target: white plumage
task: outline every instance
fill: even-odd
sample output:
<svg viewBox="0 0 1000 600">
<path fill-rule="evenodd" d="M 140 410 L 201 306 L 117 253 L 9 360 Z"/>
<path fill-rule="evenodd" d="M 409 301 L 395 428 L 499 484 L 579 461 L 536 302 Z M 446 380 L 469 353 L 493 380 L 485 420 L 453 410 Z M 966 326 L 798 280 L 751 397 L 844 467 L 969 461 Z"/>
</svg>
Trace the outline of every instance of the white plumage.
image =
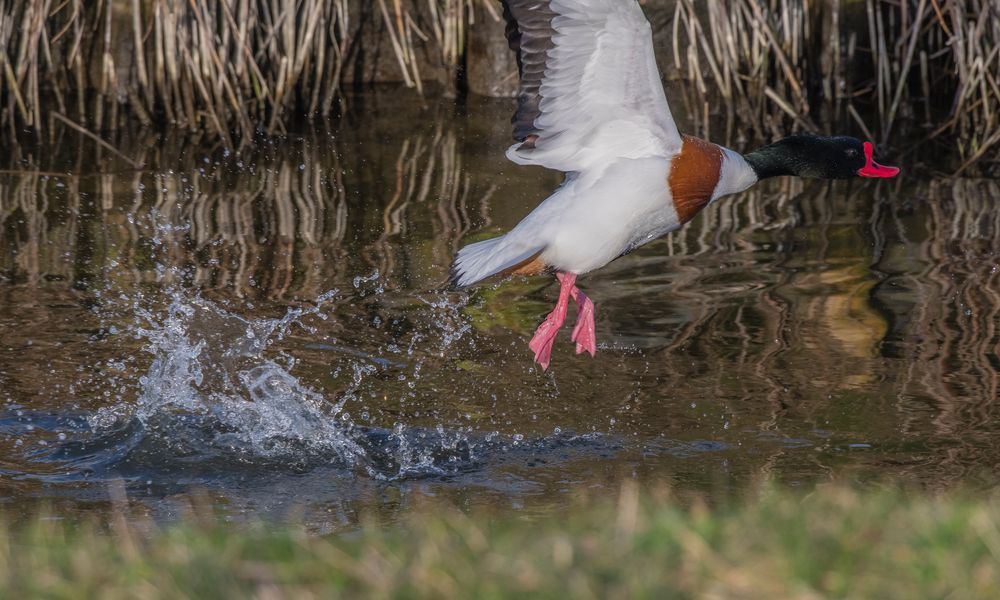
<svg viewBox="0 0 1000 600">
<path fill-rule="evenodd" d="M 666 185 L 671 159 L 681 150 L 682 140 L 672 117 L 655 62 L 650 25 L 635 0 L 549 0 L 546 9 L 555 15 L 547 22 L 548 49 L 521 50 L 523 61 L 540 60 L 544 66 L 536 105 L 523 101 L 522 112 L 537 107 L 531 122 L 531 136 L 507 150 L 507 157 L 516 164 L 541 166 L 568 173 L 565 183 L 505 236 L 468 246 L 459 251 L 453 270 L 456 285 L 467 286 L 537 256 L 545 265 L 558 271 L 580 274 L 602 267 L 625 252 L 680 225 Z M 509 1 L 507 7 L 528 22 L 542 2 L 521 2 Z"/>
<path fill-rule="evenodd" d="M 533 149 L 520 149 L 521 143 L 511 147 L 507 155 L 514 163 L 541 166 L 565 172 L 576 172 L 603 168 L 616 159 L 656 156 L 668 159 L 680 150 L 682 141 L 671 114 L 655 61 L 650 24 L 634 0 L 551 0 L 548 8 L 559 15 L 551 20 L 553 48 L 547 52 L 544 76 L 540 88 L 539 116 L 533 122 L 539 133 Z"/>
</svg>

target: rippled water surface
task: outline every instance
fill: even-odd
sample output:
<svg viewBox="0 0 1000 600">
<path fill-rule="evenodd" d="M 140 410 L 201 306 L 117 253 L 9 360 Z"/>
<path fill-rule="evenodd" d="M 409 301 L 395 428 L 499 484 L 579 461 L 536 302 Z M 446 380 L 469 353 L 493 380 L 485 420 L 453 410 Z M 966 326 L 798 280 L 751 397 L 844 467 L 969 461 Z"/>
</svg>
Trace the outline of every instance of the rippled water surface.
<svg viewBox="0 0 1000 600">
<path fill-rule="evenodd" d="M 505 163 L 509 103 L 474 101 L 467 107 L 430 106 L 390 94 L 355 99 L 349 117 L 314 132 L 263 142 L 253 152 L 229 153 L 193 142 L 140 136 L 115 141 L 140 170 L 70 134 L 5 152 L 0 182 L 0 499 L 14 512 L 45 502 L 72 513 L 103 509 L 121 490 L 152 515 L 170 519 L 196 496 L 235 516 L 303 515 L 320 530 L 349 526 L 366 513 L 392 519 L 423 495 L 439 496 L 459 505 L 527 509 L 565 502 L 576 494 L 615 494 L 624 477 L 718 500 L 770 483 L 795 486 L 834 480 L 897 481 L 934 488 L 996 485 L 1000 463 L 1000 427 L 998 423 L 1000 188 L 994 180 L 906 178 L 889 183 L 777 181 L 713 205 L 689 226 L 581 280 L 597 305 L 598 358 L 577 357 L 564 332 L 548 374 L 534 368 L 526 342 L 556 296 L 555 278 L 520 279 L 461 293 L 445 286 L 450 259 L 461 242 L 504 231 L 559 183 L 559 175 Z"/>
</svg>

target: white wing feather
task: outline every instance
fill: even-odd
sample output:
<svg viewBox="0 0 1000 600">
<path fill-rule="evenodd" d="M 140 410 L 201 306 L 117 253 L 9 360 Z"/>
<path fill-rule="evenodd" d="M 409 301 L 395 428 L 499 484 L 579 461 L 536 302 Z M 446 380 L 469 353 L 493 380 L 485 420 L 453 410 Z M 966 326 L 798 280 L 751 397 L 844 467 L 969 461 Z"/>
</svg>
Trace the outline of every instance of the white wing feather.
<svg viewBox="0 0 1000 600">
<path fill-rule="evenodd" d="M 549 0 L 548 9 L 557 15 L 551 19 L 551 48 L 546 55 L 544 75 L 539 90 L 539 114 L 534 123 L 538 137 L 530 144 L 515 144 L 508 152 L 508 158 L 517 164 L 536 165 L 567 172 L 577 172 L 600 168 L 612 161 L 624 158 L 634 159 L 655 156 L 671 157 L 681 149 L 682 141 L 672 117 L 655 61 L 650 24 L 635 0 Z"/>
</svg>

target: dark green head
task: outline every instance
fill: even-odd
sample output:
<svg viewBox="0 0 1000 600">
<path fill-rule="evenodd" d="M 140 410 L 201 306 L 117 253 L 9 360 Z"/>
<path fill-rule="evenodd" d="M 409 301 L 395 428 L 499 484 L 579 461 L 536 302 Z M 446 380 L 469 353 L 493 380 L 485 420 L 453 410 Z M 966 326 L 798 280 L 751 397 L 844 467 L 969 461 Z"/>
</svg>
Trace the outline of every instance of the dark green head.
<svg viewBox="0 0 1000 600">
<path fill-rule="evenodd" d="M 898 174 L 900 169 L 880 165 L 874 161 L 874 145 L 848 136 L 828 137 L 809 135 L 793 135 L 744 156 L 760 179 L 778 176 L 795 176 L 826 179 L 845 179 L 855 177 L 890 178 Z"/>
</svg>

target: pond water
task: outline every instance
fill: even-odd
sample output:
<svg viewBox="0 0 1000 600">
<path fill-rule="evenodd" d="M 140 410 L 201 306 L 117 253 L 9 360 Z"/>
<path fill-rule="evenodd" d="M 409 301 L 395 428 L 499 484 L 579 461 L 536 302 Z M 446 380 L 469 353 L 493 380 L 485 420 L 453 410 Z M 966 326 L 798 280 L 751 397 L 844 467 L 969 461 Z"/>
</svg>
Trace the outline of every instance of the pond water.
<svg viewBox="0 0 1000 600">
<path fill-rule="evenodd" d="M 124 492 L 135 510 L 169 520 L 195 500 L 237 518 L 298 516 L 320 531 L 349 527 L 365 514 L 391 520 L 428 495 L 462 506 L 532 511 L 563 504 L 579 494 L 614 496 L 625 478 L 718 503 L 770 484 L 805 487 L 828 481 L 899 482 L 930 488 L 993 487 L 1000 478 L 1000 426 L 996 409 L 1000 378 L 1000 216 L 997 180 L 904 178 L 890 182 L 775 181 L 713 205 L 686 228 L 580 280 L 597 305 L 598 356 L 576 356 L 565 332 L 547 374 L 534 367 L 527 340 L 556 297 L 555 278 L 518 279 L 461 293 L 445 286 L 452 255 L 463 242 L 509 229 L 559 183 L 559 174 L 507 164 L 509 102 L 473 100 L 466 106 L 422 106 L 411 96 L 391 93 L 353 98 L 350 114 L 318 131 L 261 142 L 252 152 L 230 153 L 186 140 L 134 137 L 115 141 L 139 169 L 75 136 L 7 154 L 0 180 L 0 499 L 14 514 L 46 504 L 65 515 L 101 512 Z"/>
</svg>

